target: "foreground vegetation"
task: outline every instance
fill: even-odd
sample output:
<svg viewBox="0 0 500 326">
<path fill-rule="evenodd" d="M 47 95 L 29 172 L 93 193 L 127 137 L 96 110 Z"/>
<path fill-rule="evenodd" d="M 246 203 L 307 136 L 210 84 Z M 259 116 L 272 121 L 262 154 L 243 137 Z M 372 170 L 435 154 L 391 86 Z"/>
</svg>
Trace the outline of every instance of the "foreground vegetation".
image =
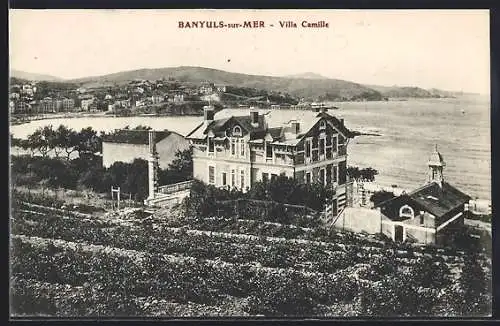
<svg viewBox="0 0 500 326">
<path fill-rule="evenodd" d="M 109 168 L 102 167 L 102 158 L 98 155 L 102 150 L 102 139 L 107 135 L 96 131 L 90 127 L 76 131 L 62 125 L 56 129 L 51 126 L 46 126 L 38 129 L 26 139 L 18 139 L 11 137 L 11 146 L 19 147 L 29 152 L 29 155 L 11 156 L 11 186 L 37 187 L 41 186 L 53 189 L 61 188 L 70 190 L 83 189 L 88 189 L 97 193 L 109 193 L 111 186 L 119 186 L 122 192 L 129 194 L 137 201 L 141 201 L 148 196 L 148 176 L 147 161 L 138 158 L 131 163 L 116 162 Z M 158 171 L 159 184 L 169 184 L 188 180 L 192 178 L 192 162 L 190 150 L 177 151 L 175 158 L 167 169 Z M 145 126 L 139 126 L 134 129 L 150 129 Z"/>
<path fill-rule="evenodd" d="M 420 247 L 383 241 L 373 237 L 247 218 L 184 216 L 182 207 L 148 216 L 136 211 L 99 217 L 27 202 L 26 198 L 18 195 L 13 199 L 11 256 L 12 276 L 12 306 L 17 315 L 85 316 L 144 315 L 173 317 L 178 316 L 371 316 L 484 315 L 489 313 L 491 262 L 484 256 L 475 252 L 433 247 Z"/>
</svg>

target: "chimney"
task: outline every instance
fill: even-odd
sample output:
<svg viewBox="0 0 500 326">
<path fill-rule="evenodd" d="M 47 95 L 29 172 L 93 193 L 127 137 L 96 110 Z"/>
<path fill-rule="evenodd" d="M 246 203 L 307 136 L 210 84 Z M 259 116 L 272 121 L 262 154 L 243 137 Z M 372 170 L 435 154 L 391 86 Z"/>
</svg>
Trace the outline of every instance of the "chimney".
<svg viewBox="0 0 500 326">
<path fill-rule="evenodd" d="M 258 127 L 259 123 L 259 111 L 252 107 L 250 109 L 251 125 L 254 127 Z"/>
<path fill-rule="evenodd" d="M 424 219 L 425 213 L 424 211 L 420 211 L 420 224 L 424 224 Z"/>
<path fill-rule="evenodd" d="M 291 132 L 296 135 L 299 133 L 300 129 L 300 123 L 297 121 L 292 121 L 291 124 Z"/>
<path fill-rule="evenodd" d="M 343 127 L 344 125 L 344 119 L 342 119 L 344 118 L 340 119 L 340 123 Z"/>
<path fill-rule="evenodd" d="M 207 122 L 212 122 L 214 119 L 214 107 L 212 106 L 204 106 L 204 121 Z"/>
<path fill-rule="evenodd" d="M 149 130 L 148 133 L 148 138 L 149 150 L 149 154 L 152 155 L 155 153 L 155 131 L 153 130 Z"/>
</svg>

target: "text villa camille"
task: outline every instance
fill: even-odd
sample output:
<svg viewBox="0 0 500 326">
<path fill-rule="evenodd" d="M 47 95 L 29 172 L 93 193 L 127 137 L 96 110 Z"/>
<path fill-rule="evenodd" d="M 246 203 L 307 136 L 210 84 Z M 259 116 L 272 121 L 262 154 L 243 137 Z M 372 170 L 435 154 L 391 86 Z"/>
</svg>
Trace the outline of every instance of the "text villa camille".
<svg viewBox="0 0 500 326">
<path fill-rule="evenodd" d="M 237 22 L 215 21 L 178 21 L 178 28 L 185 29 L 212 29 L 235 28 L 247 28 L 251 29 L 256 28 L 329 28 L 329 23 L 325 21 L 316 21 L 314 22 L 305 20 L 299 21 L 279 21 L 276 23 L 271 23 L 262 21 L 245 21 Z"/>
</svg>

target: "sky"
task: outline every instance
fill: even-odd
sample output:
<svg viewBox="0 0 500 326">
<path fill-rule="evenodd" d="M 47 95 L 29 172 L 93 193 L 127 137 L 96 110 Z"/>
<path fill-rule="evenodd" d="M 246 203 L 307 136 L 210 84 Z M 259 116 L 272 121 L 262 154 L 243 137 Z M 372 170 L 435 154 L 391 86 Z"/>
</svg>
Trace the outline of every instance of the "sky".
<svg viewBox="0 0 500 326">
<path fill-rule="evenodd" d="M 9 48 L 11 69 L 66 78 L 94 76 L 135 69 L 183 66 L 200 66 L 248 74 L 280 76 L 312 72 L 331 78 L 343 79 L 363 84 L 413 86 L 490 94 L 489 14 L 487 10 L 248 10 L 11 10 L 9 12 Z M 179 21 L 223 21 L 228 24 L 254 20 L 264 21 L 265 27 L 256 29 L 203 28 L 179 29 Z M 302 21 L 314 22 L 323 21 L 328 22 L 328 28 L 302 28 Z M 280 21 L 294 21 L 299 28 L 280 28 Z"/>
</svg>

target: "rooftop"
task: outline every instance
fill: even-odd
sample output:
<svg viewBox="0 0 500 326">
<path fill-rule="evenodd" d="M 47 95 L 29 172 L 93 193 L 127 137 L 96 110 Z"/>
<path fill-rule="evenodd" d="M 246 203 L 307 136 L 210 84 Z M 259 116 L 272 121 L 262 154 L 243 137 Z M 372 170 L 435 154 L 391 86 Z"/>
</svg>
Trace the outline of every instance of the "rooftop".
<svg viewBox="0 0 500 326">
<path fill-rule="evenodd" d="M 432 214 L 436 216 L 441 216 L 463 204 L 468 202 L 472 198 L 444 181 L 441 188 L 436 182 L 432 182 L 408 194 L 408 196 L 428 210 Z"/>
<path fill-rule="evenodd" d="M 149 130 L 117 129 L 112 134 L 108 134 L 103 137 L 103 142 L 115 143 L 136 144 L 149 145 Z M 167 130 L 162 131 L 155 131 L 155 143 L 157 143 L 169 136 L 171 132 Z"/>
<path fill-rule="evenodd" d="M 300 141 L 301 137 L 323 118 L 329 119 L 336 128 L 349 137 L 352 135 L 351 131 L 345 127 L 339 119 L 327 113 L 315 112 L 311 110 L 279 110 L 259 109 L 238 108 L 234 109 L 225 109 L 216 113 L 214 117 L 214 121 L 207 125 L 203 122 L 188 135 L 189 138 L 198 139 L 203 139 L 206 137 L 208 130 L 212 130 L 216 134 L 219 132 L 224 132 L 224 127 L 229 120 L 234 119 L 245 129 L 251 133 L 251 139 L 255 139 L 264 137 L 268 131 L 276 141 L 289 145 L 294 145 Z M 250 111 L 258 111 L 259 115 L 258 125 L 254 126 L 251 123 Z M 291 123 L 295 121 L 299 123 L 299 133 L 295 134 L 291 132 Z"/>
</svg>

